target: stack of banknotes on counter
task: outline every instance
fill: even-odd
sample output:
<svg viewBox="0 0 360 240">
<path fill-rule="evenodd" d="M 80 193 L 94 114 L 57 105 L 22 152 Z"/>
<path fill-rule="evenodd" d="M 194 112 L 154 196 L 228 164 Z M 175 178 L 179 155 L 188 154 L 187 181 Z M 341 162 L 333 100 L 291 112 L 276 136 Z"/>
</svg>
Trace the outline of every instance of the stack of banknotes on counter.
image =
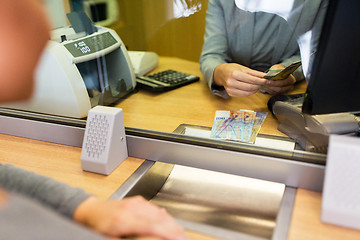
<svg viewBox="0 0 360 240">
<path fill-rule="evenodd" d="M 246 110 L 240 110 L 238 111 L 216 111 L 214 122 L 212 128 L 210 137 L 216 139 L 221 139 L 254 143 L 257 135 L 267 115 L 267 112 L 258 112 Z"/>
</svg>

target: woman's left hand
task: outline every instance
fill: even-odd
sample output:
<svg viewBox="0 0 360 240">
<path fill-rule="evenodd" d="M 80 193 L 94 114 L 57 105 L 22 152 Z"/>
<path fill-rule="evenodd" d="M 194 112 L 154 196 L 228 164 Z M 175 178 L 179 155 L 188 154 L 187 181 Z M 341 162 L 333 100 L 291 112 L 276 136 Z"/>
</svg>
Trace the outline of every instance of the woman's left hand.
<svg viewBox="0 0 360 240">
<path fill-rule="evenodd" d="M 268 93 L 272 95 L 275 95 L 285 93 L 290 91 L 294 89 L 294 85 L 296 82 L 296 80 L 292 74 L 290 74 L 286 79 L 276 80 L 268 80 L 264 86 L 261 88 L 264 90 Z M 276 64 L 271 67 L 270 70 L 278 70 L 286 68 L 284 66 L 280 64 Z"/>
</svg>

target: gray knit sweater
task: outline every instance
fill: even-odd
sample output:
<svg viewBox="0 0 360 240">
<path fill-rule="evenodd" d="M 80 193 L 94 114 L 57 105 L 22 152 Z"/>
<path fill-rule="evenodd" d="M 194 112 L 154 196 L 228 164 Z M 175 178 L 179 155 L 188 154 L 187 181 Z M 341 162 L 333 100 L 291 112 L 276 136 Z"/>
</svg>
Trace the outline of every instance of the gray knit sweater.
<svg viewBox="0 0 360 240">
<path fill-rule="evenodd" d="M 17 168 L 11 165 L 4 165 L 0 164 L 0 187 L 10 192 L 10 196 L 9 200 L 5 205 L 0 207 L 0 239 L 104 239 L 100 236 L 82 226 L 75 224 L 72 220 L 73 213 L 79 204 L 90 196 L 82 190 L 77 188 L 73 188 L 67 185 L 43 176 Z"/>
</svg>

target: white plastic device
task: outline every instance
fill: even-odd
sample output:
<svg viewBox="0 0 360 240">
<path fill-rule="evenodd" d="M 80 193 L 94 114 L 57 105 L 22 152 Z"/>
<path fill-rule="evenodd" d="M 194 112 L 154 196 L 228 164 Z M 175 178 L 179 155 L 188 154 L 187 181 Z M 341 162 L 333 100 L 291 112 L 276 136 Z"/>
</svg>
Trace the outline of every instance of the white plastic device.
<svg viewBox="0 0 360 240">
<path fill-rule="evenodd" d="M 322 205 L 321 220 L 324 222 L 357 229 L 360 229 L 360 192 L 359 188 L 360 184 L 360 138 L 355 136 L 331 135 L 330 138 L 327 159 L 324 186 L 322 200 Z"/>
<path fill-rule="evenodd" d="M 118 108 L 101 106 L 97 106 L 89 111 L 86 125 L 81 154 L 81 163 L 83 171 L 88 171 L 108 175 L 128 157 L 128 153 L 127 148 L 125 132 L 122 109 Z"/>
<path fill-rule="evenodd" d="M 49 41 L 43 53 L 35 73 L 35 88 L 33 96 L 29 101 L 20 102 L 1 105 L 4 107 L 48 114 L 77 118 L 81 118 L 86 117 L 89 110 L 96 105 L 108 105 L 105 103 L 99 103 L 99 99 L 103 99 L 112 93 L 110 88 L 114 89 L 119 88 L 120 94 L 126 94 L 132 91 L 136 85 L 135 75 L 125 46 L 120 38 L 114 30 L 102 27 L 97 27 L 97 32 L 87 36 L 83 33 L 76 33 L 72 27 L 66 26 L 52 31 L 52 40 Z M 98 75 L 102 75 L 105 80 L 104 92 L 97 91 L 97 95 L 89 96 L 87 83 L 97 82 Z M 106 47 L 101 48 L 102 42 L 97 45 L 94 42 L 91 47 L 84 50 L 78 45 L 83 44 L 87 41 L 95 42 L 103 36 L 107 39 L 112 39 L 112 44 Z M 75 55 L 76 51 L 90 51 L 85 54 Z M 93 64 L 86 68 L 80 66 L 84 64 Z M 66 41 L 61 39 L 66 37 Z M 100 72 L 101 69 L 104 73 Z"/>
<path fill-rule="evenodd" d="M 145 51 L 128 51 L 129 56 L 136 76 L 143 76 L 148 73 L 150 72 L 158 66 L 159 58 L 159 57 L 155 52 Z"/>
</svg>

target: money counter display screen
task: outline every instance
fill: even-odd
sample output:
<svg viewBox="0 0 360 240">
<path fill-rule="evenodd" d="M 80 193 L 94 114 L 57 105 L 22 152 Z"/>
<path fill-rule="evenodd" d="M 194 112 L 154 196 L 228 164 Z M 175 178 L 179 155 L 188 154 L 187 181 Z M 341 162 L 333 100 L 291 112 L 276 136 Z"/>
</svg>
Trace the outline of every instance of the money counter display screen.
<svg viewBox="0 0 360 240">
<path fill-rule="evenodd" d="M 101 34 L 86 38 L 70 43 L 64 45 L 67 49 L 75 58 L 91 54 L 100 51 L 109 47 L 117 43 L 117 40 L 108 32 L 106 32 Z"/>
</svg>

